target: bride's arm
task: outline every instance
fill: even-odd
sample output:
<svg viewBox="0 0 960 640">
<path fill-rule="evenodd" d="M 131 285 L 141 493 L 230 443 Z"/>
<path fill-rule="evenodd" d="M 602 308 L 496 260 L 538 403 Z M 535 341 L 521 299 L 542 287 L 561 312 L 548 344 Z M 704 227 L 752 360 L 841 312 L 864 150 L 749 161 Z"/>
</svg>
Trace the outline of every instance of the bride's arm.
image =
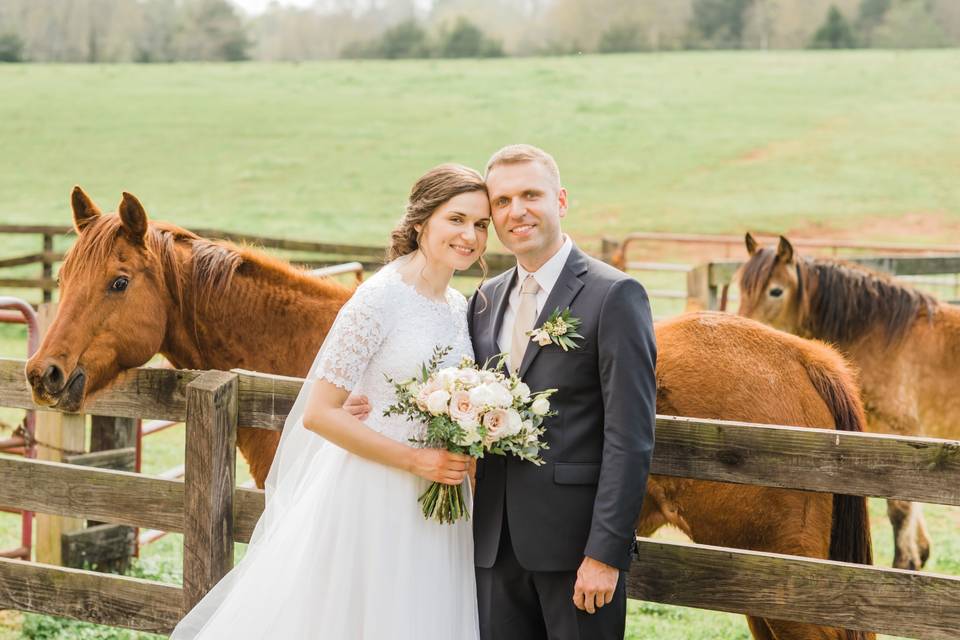
<svg viewBox="0 0 960 640">
<path fill-rule="evenodd" d="M 460 484 L 467 474 L 471 457 L 454 453 L 439 449 L 427 449 L 415 448 L 387 437 L 369 428 L 343 408 L 349 392 L 321 378 L 316 380 L 309 396 L 303 418 L 304 426 L 334 444 L 364 458 L 404 470 L 432 481 L 455 485 Z"/>
</svg>

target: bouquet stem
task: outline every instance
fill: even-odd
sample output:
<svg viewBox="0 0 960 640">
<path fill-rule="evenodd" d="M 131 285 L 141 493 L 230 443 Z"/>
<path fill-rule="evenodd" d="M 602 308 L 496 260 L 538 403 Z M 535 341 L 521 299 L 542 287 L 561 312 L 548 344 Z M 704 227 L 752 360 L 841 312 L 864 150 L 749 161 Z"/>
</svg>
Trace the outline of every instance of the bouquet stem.
<svg viewBox="0 0 960 640">
<path fill-rule="evenodd" d="M 424 517 L 428 519 L 434 519 L 444 524 L 452 524 L 461 518 L 469 520 L 469 515 L 463 498 L 462 485 L 450 485 L 433 482 L 419 498 Z"/>
</svg>

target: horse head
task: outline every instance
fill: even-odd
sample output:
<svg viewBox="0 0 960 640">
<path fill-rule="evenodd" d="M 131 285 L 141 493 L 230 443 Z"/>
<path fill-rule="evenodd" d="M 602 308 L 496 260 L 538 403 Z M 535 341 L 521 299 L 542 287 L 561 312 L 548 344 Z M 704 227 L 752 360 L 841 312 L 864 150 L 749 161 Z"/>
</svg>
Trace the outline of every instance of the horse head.
<svg viewBox="0 0 960 640">
<path fill-rule="evenodd" d="M 59 302 L 57 313 L 38 350 L 27 362 L 25 372 L 37 405 L 79 412 L 87 396 L 106 386 L 123 370 L 143 365 L 159 351 L 164 338 L 172 296 L 159 255 L 154 246 L 157 241 L 141 203 L 131 194 L 124 192 L 117 213 L 104 214 L 79 186 L 72 191 L 73 221 L 79 237 L 65 257 L 59 273 Z"/>
<path fill-rule="evenodd" d="M 795 334 L 799 332 L 803 299 L 802 281 L 798 267 L 798 258 L 789 240 L 781 235 L 777 247 L 760 247 L 751 234 L 747 233 L 744 240 L 750 257 L 739 271 L 740 301 L 738 314 L 754 319 L 779 329 Z"/>
</svg>

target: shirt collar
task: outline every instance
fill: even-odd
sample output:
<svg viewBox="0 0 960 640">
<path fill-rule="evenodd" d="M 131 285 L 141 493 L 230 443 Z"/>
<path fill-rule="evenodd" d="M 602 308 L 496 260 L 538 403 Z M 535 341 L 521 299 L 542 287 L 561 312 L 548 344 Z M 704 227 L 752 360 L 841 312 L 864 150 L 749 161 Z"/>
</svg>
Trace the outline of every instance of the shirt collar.
<svg viewBox="0 0 960 640">
<path fill-rule="evenodd" d="M 565 241 L 559 250 L 543 265 L 535 272 L 528 272 L 518 263 L 517 267 L 518 273 L 517 283 L 522 283 L 528 275 L 533 275 L 536 281 L 543 291 L 549 293 L 552 289 L 559 277 L 566 263 L 572 249 L 572 241 L 569 236 L 565 235 Z"/>
</svg>

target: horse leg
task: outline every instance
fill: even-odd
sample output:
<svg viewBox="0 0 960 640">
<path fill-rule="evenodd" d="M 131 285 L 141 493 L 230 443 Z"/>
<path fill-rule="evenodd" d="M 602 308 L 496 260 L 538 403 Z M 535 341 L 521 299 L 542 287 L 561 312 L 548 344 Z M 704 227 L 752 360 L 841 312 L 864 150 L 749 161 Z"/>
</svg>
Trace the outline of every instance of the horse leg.
<svg viewBox="0 0 960 640">
<path fill-rule="evenodd" d="M 895 553 L 893 564 L 895 568 L 918 570 L 923 567 L 929 557 L 930 549 L 930 541 L 920 505 L 900 500 L 888 500 L 888 516 L 893 527 Z"/>
<path fill-rule="evenodd" d="M 750 616 L 747 616 L 748 627 L 754 640 L 777 640 L 764 619 Z"/>
<path fill-rule="evenodd" d="M 774 640 L 875 640 L 876 635 L 868 632 L 856 632 L 801 623 L 779 620 L 763 619 L 763 623 L 767 626 L 770 633 L 768 637 Z M 754 635 L 758 640 L 766 637 Z M 754 629 L 753 624 L 750 631 Z"/>
</svg>

